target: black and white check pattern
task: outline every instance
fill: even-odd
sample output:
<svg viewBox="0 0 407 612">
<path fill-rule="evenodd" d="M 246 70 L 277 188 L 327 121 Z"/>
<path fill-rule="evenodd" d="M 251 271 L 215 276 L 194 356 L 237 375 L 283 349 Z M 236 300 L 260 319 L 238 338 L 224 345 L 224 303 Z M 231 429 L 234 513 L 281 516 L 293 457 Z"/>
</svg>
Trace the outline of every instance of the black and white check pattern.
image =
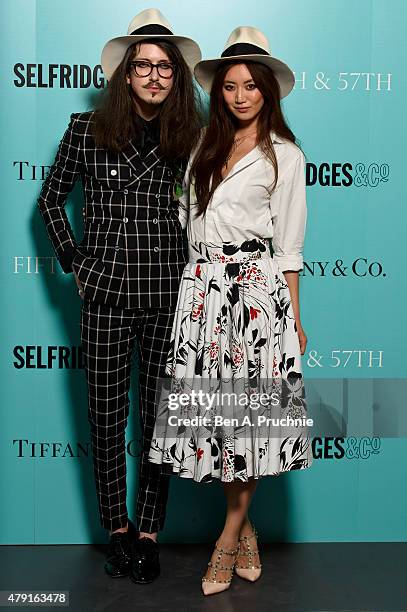
<svg viewBox="0 0 407 612">
<path fill-rule="evenodd" d="M 81 319 L 81 338 L 88 388 L 88 407 L 95 478 L 102 526 L 112 531 L 127 525 L 125 432 L 129 408 L 130 368 L 133 349 L 137 346 L 140 352 L 139 383 L 140 413 L 142 440 L 137 507 L 138 530 L 153 533 L 163 528 L 169 479 L 161 473 L 161 467 L 147 460 L 156 417 L 156 387 L 158 378 L 165 377 L 165 366 L 179 286 L 187 255 L 182 229 L 178 216 L 178 202 L 173 199 L 174 169 L 160 155 L 153 138 L 139 151 L 132 141 L 122 153 L 111 153 L 96 147 L 91 131 L 92 113 L 74 114 L 60 144 L 54 164 L 42 187 L 38 205 L 57 256 L 65 272 L 75 271 L 84 290 Z M 79 175 L 82 180 L 85 198 L 86 218 L 83 240 L 78 246 L 64 208 L 67 197 Z"/>
<path fill-rule="evenodd" d="M 161 466 L 151 463 L 147 459 L 153 433 L 156 415 L 156 388 L 157 380 L 165 377 L 165 360 L 169 347 L 174 311 L 172 307 L 156 309 L 122 309 L 98 304 L 85 299 L 82 305 L 81 322 L 81 337 L 88 387 L 88 417 L 90 425 L 95 478 L 101 522 L 104 527 L 112 531 L 127 524 L 125 431 L 129 409 L 129 398 L 131 357 L 136 341 L 139 347 L 140 414 L 142 438 L 136 518 L 138 530 L 150 533 L 163 529 L 169 482 L 169 477 L 161 474 Z"/>
<path fill-rule="evenodd" d="M 159 146 L 154 146 L 142 157 L 132 141 L 122 153 L 112 153 L 96 147 L 91 131 L 92 113 L 71 114 L 71 120 L 62 140 L 54 163 L 42 187 L 38 205 L 57 256 L 64 271 L 70 273 L 72 264 L 87 298 L 102 304 L 127 308 L 168 306 L 176 304 L 180 279 L 187 260 L 184 237 L 179 219 L 178 202 L 173 199 L 174 169 L 159 153 Z M 77 244 L 64 208 L 67 197 L 79 175 L 82 180 L 85 199 L 86 217 L 83 241 Z"/>
</svg>

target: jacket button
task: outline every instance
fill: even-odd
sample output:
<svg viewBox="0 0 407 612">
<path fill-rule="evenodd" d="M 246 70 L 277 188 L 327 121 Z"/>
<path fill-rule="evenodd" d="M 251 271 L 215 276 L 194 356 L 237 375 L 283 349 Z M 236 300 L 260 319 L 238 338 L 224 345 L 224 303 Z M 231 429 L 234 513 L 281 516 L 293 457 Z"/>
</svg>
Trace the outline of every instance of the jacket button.
<svg viewBox="0 0 407 612">
<path fill-rule="evenodd" d="M 153 223 L 156 224 L 158 223 L 158 219 L 157 218 L 153 218 Z"/>
<path fill-rule="evenodd" d="M 128 194 L 128 190 L 126 189 L 124 189 L 123 193 L 127 195 Z"/>
<path fill-rule="evenodd" d="M 117 174 L 117 170 L 113 169 L 110 171 L 110 173 L 112 176 L 116 176 Z"/>
<path fill-rule="evenodd" d="M 159 251 L 159 247 L 155 246 L 157 247 L 154 247 L 154 252 L 158 252 Z"/>
<path fill-rule="evenodd" d="M 121 220 L 125 223 L 129 222 L 128 221 L 128 218 L 126 217 L 125 217 Z"/>
</svg>

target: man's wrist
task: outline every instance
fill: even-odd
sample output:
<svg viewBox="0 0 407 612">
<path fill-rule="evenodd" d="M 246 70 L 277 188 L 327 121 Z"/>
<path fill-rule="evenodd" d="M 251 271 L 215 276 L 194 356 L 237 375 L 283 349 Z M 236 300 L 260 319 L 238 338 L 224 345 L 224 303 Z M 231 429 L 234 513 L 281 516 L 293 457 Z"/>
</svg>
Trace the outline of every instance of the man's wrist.
<svg viewBox="0 0 407 612">
<path fill-rule="evenodd" d="M 77 246 L 67 246 L 59 255 L 59 260 L 62 268 L 65 273 L 70 273 L 73 271 L 72 267 L 72 263 L 76 254 Z"/>
</svg>

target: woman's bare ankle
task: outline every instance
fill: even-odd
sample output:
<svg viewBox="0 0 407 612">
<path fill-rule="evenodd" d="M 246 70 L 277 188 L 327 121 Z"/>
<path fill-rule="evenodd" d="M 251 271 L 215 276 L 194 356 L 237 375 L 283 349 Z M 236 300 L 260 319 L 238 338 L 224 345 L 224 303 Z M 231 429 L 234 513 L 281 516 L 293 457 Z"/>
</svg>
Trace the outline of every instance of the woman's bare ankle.
<svg viewBox="0 0 407 612">
<path fill-rule="evenodd" d="M 240 532 L 240 537 L 247 536 L 251 535 L 253 532 L 253 527 L 250 522 L 250 521 L 246 516 L 246 518 L 242 525 Z"/>
<path fill-rule="evenodd" d="M 236 533 L 222 532 L 217 541 L 217 547 L 228 551 L 233 550 L 238 546 L 238 541 L 239 535 Z"/>
</svg>

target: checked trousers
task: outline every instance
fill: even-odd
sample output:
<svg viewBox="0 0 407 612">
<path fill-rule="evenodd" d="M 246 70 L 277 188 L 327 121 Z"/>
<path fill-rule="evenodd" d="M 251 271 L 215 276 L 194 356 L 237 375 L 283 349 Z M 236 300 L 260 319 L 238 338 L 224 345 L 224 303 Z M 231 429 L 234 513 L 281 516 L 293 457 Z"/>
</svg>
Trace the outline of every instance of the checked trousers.
<svg viewBox="0 0 407 612">
<path fill-rule="evenodd" d="M 132 353 L 137 343 L 139 350 L 139 381 L 140 417 L 142 436 L 136 518 L 138 530 L 149 533 L 157 532 L 163 528 L 170 477 L 161 474 L 161 466 L 147 461 L 148 454 L 155 423 L 156 409 L 156 380 L 165 377 L 165 362 L 168 352 L 174 312 L 174 307 L 154 308 L 119 308 L 99 304 L 85 298 L 82 304 L 80 328 L 84 363 L 88 388 L 88 418 L 90 426 L 92 455 L 101 525 L 111 531 L 125 526 L 128 518 L 126 502 L 126 461 L 125 432 L 129 410 L 130 373 Z"/>
</svg>

